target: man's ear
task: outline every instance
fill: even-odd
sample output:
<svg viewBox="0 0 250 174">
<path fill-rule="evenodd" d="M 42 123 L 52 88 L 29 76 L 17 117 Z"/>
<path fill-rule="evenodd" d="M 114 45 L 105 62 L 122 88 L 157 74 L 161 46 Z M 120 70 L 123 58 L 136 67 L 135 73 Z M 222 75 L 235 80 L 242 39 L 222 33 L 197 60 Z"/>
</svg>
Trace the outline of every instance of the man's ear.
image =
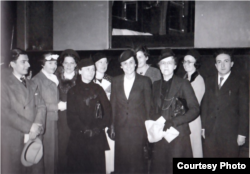
<svg viewBox="0 0 250 174">
<path fill-rule="evenodd" d="M 15 62 L 13 61 L 10 62 L 10 67 L 14 68 L 15 64 Z"/>
</svg>

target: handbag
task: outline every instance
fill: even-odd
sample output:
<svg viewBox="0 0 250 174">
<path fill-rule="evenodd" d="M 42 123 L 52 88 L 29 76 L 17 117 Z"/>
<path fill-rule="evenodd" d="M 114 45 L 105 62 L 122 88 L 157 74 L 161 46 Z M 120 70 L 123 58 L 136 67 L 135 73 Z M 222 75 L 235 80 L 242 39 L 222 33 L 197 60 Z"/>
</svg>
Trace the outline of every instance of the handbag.
<svg viewBox="0 0 250 174">
<path fill-rule="evenodd" d="M 174 97 L 174 100 L 171 107 L 172 107 L 173 113 L 171 116 L 171 118 L 184 115 L 188 110 L 187 103 L 185 99 L 183 98 L 178 97 Z"/>
<path fill-rule="evenodd" d="M 95 106 L 95 118 L 98 119 L 102 119 L 103 117 L 103 112 L 101 103 L 98 101 L 97 102 Z"/>
</svg>

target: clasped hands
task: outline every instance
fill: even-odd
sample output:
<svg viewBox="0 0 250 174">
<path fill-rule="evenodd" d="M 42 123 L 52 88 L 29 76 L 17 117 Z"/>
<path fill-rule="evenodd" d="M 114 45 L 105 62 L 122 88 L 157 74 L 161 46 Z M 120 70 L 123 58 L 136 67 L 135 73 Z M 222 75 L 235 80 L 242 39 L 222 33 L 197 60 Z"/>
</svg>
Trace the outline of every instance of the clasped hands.
<svg viewBox="0 0 250 174">
<path fill-rule="evenodd" d="M 33 123 L 30 130 L 29 135 L 29 139 L 33 140 L 34 139 L 39 135 L 43 134 L 44 130 L 42 124 L 37 123 Z"/>
</svg>

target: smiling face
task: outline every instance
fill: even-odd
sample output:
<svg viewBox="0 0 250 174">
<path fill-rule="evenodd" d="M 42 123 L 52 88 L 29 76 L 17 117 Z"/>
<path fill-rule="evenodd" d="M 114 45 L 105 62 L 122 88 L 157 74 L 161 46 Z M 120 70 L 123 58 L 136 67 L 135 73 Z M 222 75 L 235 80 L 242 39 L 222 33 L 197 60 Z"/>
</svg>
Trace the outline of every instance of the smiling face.
<svg viewBox="0 0 250 174">
<path fill-rule="evenodd" d="M 28 72 L 29 66 L 30 68 L 29 60 L 28 56 L 24 54 L 20 54 L 16 61 L 12 61 L 10 64 L 13 69 L 13 72 L 18 75 L 21 76 L 26 75 Z"/>
<path fill-rule="evenodd" d="M 216 63 L 215 65 L 217 69 L 219 74 L 222 76 L 223 76 L 227 74 L 231 71 L 232 65 L 233 67 L 234 62 L 231 61 L 231 57 L 229 55 L 225 54 L 219 54 L 216 58 Z"/>
<path fill-rule="evenodd" d="M 68 56 L 64 58 L 63 66 L 64 68 L 65 73 L 71 74 L 69 73 L 71 73 L 75 70 L 76 64 L 76 63 L 73 57 Z"/>
<path fill-rule="evenodd" d="M 194 65 L 196 61 L 196 60 L 193 56 L 187 55 L 184 57 L 183 66 L 186 72 L 190 72 L 191 73 L 195 71 L 196 69 Z"/>
<path fill-rule="evenodd" d="M 136 57 L 138 61 L 138 68 L 140 68 L 146 65 L 146 61 L 148 60 L 148 56 L 147 58 L 142 51 L 138 51 L 136 54 Z"/>
<path fill-rule="evenodd" d="M 121 62 L 121 67 L 123 70 L 125 74 L 126 75 L 130 75 L 135 72 L 136 63 L 135 62 L 134 57 L 131 57 L 125 61 Z"/>
<path fill-rule="evenodd" d="M 171 56 L 172 57 L 167 57 L 163 59 L 159 62 L 159 66 L 162 74 L 163 74 L 163 76 L 167 78 L 168 77 L 172 75 L 173 75 L 174 71 L 176 68 L 175 62 L 173 57 Z"/>
<path fill-rule="evenodd" d="M 50 60 L 52 61 L 47 61 L 44 63 L 43 70 L 45 71 L 49 74 L 53 74 L 57 68 L 57 61 L 55 60 Z"/>
<path fill-rule="evenodd" d="M 81 76 L 82 81 L 86 83 L 90 83 L 93 79 L 95 74 L 95 66 L 93 65 L 89 65 L 91 66 L 83 67 L 79 70 L 79 73 Z"/>
<path fill-rule="evenodd" d="M 96 68 L 96 72 L 97 70 L 98 72 L 103 74 L 107 71 L 108 63 L 107 58 L 103 58 L 99 60 L 95 63 Z"/>
</svg>

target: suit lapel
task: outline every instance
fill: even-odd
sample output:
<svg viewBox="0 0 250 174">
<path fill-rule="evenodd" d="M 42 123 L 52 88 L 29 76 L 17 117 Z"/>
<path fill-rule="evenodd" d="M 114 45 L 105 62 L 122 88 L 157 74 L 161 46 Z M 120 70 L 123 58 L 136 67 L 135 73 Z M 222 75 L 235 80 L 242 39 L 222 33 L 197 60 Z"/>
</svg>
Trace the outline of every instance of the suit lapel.
<svg viewBox="0 0 250 174">
<path fill-rule="evenodd" d="M 180 83 L 178 83 L 178 81 L 175 76 L 174 74 L 173 77 L 172 81 L 168 95 L 168 99 L 169 98 L 176 96 L 177 98 L 176 94 L 178 93 L 180 87 Z"/>
<path fill-rule="evenodd" d="M 117 84 L 118 88 L 118 91 L 122 91 L 120 93 L 120 95 L 123 100 L 127 101 L 127 100 L 124 89 L 124 75 L 122 75 L 118 82 L 118 86 Z"/>
<path fill-rule="evenodd" d="M 220 90 L 220 94 L 219 92 L 220 95 L 228 92 L 232 86 L 233 80 L 232 81 L 233 77 L 232 71 L 231 73 L 225 82 L 222 86 Z"/>
<path fill-rule="evenodd" d="M 28 91 L 20 81 L 13 75 L 11 75 L 10 78 L 10 82 L 9 86 L 12 91 L 14 92 L 18 102 L 22 104 L 23 105 L 25 104 L 28 93 Z"/>
<path fill-rule="evenodd" d="M 140 83 L 138 80 L 138 75 L 139 74 L 135 73 L 135 79 L 130 92 L 128 99 L 129 101 L 132 100 L 135 95 L 134 96 L 134 92 L 136 92 L 137 86 L 141 84 Z"/>
</svg>

